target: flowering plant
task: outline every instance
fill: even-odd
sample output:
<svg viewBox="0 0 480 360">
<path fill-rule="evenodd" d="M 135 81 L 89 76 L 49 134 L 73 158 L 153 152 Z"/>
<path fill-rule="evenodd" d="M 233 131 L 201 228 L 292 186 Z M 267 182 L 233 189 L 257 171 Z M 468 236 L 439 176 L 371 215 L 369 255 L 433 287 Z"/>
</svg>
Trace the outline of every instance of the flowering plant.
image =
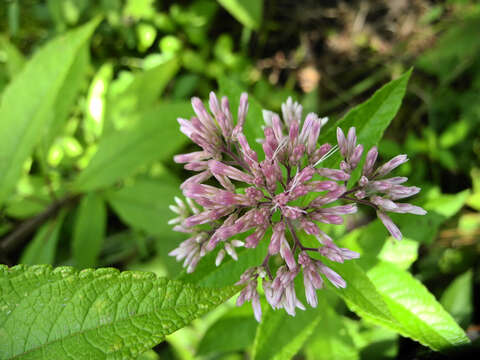
<svg viewBox="0 0 480 360">
<path fill-rule="evenodd" d="M 248 108 L 248 96 L 244 92 L 241 96 L 235 125 L 228 100 L 225 96 L 220 102 L 212 91 L 209 101 L 210 115 L 199 98 L 193 98 L 192 103 L 196 116 L 188 120 L 179 118 L 180 130 L 200 147 L 201 151 L 175 156 L 174 161 L 185 164 L 185 169 L 198 172 L 180 185 L 187 203 L 176 197 L 176 205 L 170 208 L 179 216 L 170 221 L 176 231 L 187 233 L 191 236 L 169 254 L 182 261 L 188 272 L 192 272 L 201 258 L 209 252 L 217 250 L 216 265 L 220 265 L 226 254 L 237 260 L 236 247 L 254 248 L 262 241 L 268 241 L 268 250 L 262 263 L 245 271 L 237 284 L 245 286 L 237 300 L 238 305 L 251 300 L 256 320 L 261 320 L 260 296 L 257 289 L 260 278 L 267 302 L 275 309 L 284 308 L 288 314 L 295 315 L 296 308 L 306 309 L 297 297 L 293 280 L 302 272 L 307 302 L 314 308 L 318 304 L 316 290 L 323 287 L 323 275 L 336 287 L 347 287 L 345 280 L 322 261 L 322 257 L 339 263 L 360 257 L 358 253 L 336 245 L 332 238 L 319 227 L 317 223 L 342 224 L 344 215 L 356 213 L 358 204 L 372 207 L 391 235 L 400 240 L 403 236 L 386 212 L 425 214 L 421 207 L 396 201 L 417 194 L 421 188 L 404 186 L 406 177 L 385 177 L 394 169 L 408 160 L 406 155 L 399 155 L 379 167 L 375 166 L 378 154 L 377 148 L 373 147 L 367 152 L 359 181 L 347 190 L 347 185 L 352 173 L 360 164 L 364 150 L 362 144 L 358 144 L 355 127 L 350 128 L 346 136 L 341 128 L 337 127 L 337 145 L 317 143 L 322 128 L 328 120 L 310 112 L 303 121 L 301 105 L 289 98 L 282 106 L 282 115 L 264 109 L 264 139 L 260 139 L 264 154 L 264 160 L 251 148 L 243 130 Z M 338 169 L 322 167 L 324 161 L 336 151 L 340 152 L 342 160 Z M 315 236 L 319 247 L 308 247 L 300 241 L 299 232 Z M 281 265 L 273 272 L 269 261 L 274 256 L 281 258 Z M 252 232 L 242 241 L 235 238 L 239 233 Z M 269 229 L 273 230 L 271 236 L 266 235 Z"/>
</svg>

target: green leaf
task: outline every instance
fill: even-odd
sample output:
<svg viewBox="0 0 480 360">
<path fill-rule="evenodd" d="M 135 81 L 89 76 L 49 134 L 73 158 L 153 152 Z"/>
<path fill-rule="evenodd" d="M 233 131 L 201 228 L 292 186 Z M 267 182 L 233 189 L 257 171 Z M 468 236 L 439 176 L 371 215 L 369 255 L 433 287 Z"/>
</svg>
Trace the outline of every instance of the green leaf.
<svg viewBox="0 0 480 360">
<path fill-rule="evenodd" d="M 80 203 L 76 217 L 73 234 L 72 247 L 73 256 L 77 267 L 81 268 L 92 267 L 96 266 L 98 256 L 101 250 L 105 235 L 106 227 L 106 209 L 104 201 L 98 193 L 89 193 L 83 197 Z"/>
<path fill-rule="evenodd" d="M 386 241 L 379 254 L 378 253 L 378 258 L 385 261 L 392 263 L 396 265 L 402 269 L 407 269 L 417 260 L 418 256 L 418 249 L 420 244 L 416 241 L 407 238 L 403 238 L 402 241 Z"/>
<path fill-rule="evenodd" d="M 371 266 L 375 265 L 378 259 L 389 261 L 402 268 L 406 269 L 417 259 L 418 255 L 419 242 L 406 237 L 399 241 L 391 237 L 380 220 L 375 220 L 365 226 L 360 227 L 350 232 L 339 240 L 339 244 L 343 247 L 348 248 L 361 254 L 360 258 L 355 262 L 365 270 Z M 404 230 L 401 225 L 400 230 Z"/>
<path fill-rule="evenodd" d="M 353 261 L 349 261 L 342 264 L 332 262 L 327 260 L 323 260 L 328 266 L 341 275 L 348 285 L 343 289 L 338 289 L 326 282 L 329 287 L 338 295 L 343 298 L 351 310 L 376 322 L 383 325 L 387 324 L 394 326 L 396 322 L 382 296 L 377 290 L 375 286 L 360 266 Z"/>
<path fill-rule="evenodd" d="M 28 265 L 41 264 L 53 264 L 55 259 L 56 250 L 60 232 L 66 212 L 61 212 L 57 217 L 44 225 L 38 230 L 33 239 L 28 245 L 22 254 L 19 263 Z"/>
<path fill-rule="evenodd" d="M 298 309 L 294 317 L 287 314 L 283 309 L 274 310 L 269 305 L 262 317 L 262 321 L 258 327 L 253 349 L 252 359 L 257 360 L 284 360 L 291 359 L 301 348 L 305 342 L 310 337 L 317 326 L 322 319 L 322 312 L 315 308 L 308 306 L 305 311 Z M 323 297 L 319 298 L 319 309 L 323 307 L 328 306 Z"/>
<path fill-rule="evenodd" d="M 93 78 L 90 85 L 86 102 L 85 117 L 83 123 L 83 129 L 86 141 L 91 142 L 99 138 L 102 133 L 104 125 L 104 118 L 106 103 L 106 94 L 113 75 L 113 63 L 104 63 L 99 69 Z"/>
<path fill-rule="evenodd" d="M 321 320 L 313 332 L 313 334 L 307 342 L 305 351 L 307 359 L 318 360 L 356 360 L 360 358 L 359 353 L 344 323 L 344 318 L 335 313 L 332 307 L 327 306 L 325 307 L 319 307 L 318 311 L 323 313 Z"/>
<path fill-rule="evenodd" d="M 244 133 L 250 145 L 258 154 L 262 154 L 263 150 L 260 144 L 254 140 L 264 137 L 262 126 L 264 124 L 262 111 L 262 107 L 258 101 L 249 94 L 248 103 L 249 103 L 248 110 L 244 127 Z M 220 94 L 228 97 L 234 121 L 236 122 L 239 102 L 241 93 L 245 91 L 238 83 L 233 80 L 226 77 L 223 77 L 218 80 Z"/>
<path fill-rule="evenodd" d="M 86 169 L 82 172 L 73 184 L 74 190 L 81 192 L 93 190 L 111 185 L 116 181 L 130 175 L 141 166 L 157 160 L 166 160 L 171 158 L 174 151 L 178 149 L 187 139 L 180 131 L 176 121 L 177 117 L 188 117 L 192 112 L 190 103 L 177 103 L 175 104 L 161 104 L 143 114 L 136 126 L 111 133 L 107 136 L 103 137 L 99 144 L 97 153 L 94 155 Z"/>
<path fill-rule="evenodd" d="M 112 130 L 131 126 L 136 124 L 141 118 L 145 111 L 157 103 L 160 97 L 168 83 L 175 75 L 179 68 L 179 63 L 177 59 L 172 59 L 142 72 L 134 73 L 124 73 L 124 77 L 121 76 L 108 87 L 105 117 L 105 134 L 109 135 Z"/>
<path fill-rule="evenodd" d="M 165 178 L 160 180 L 146 179 L 139 179 L 133 185 L 125 187 L 117 191 L 113 190 L 107 192 L 106 196 L 109 203 L 124 222 L 134 228 L 144 230 L 150 234 L 161 235 L 170 235 L 172 231 L 172 225 L 168 225 L 168 220 L 175 217 L 173 212 L 169 209 L 169 205 L 174 203 L 174 196 L 180 194 L 179 185 L 175 180 Z"/>
<path fill-rule="evenodd" d="M 0 204 L 10 194 L 21 174 L 23 165 L 37 144 L 46 134 L 55 120 L 56 112 L 55 107 L 63 96 L 62 92 L 65 88 L 67 80 L 72 77 L 71 71 L 97 25 L 99 21 L 95 20 L 86 25 L 57 38 L 50 42 L 36 53 L 4 91 L 0 108 L 0 175 Z"/>
<path fill-rule="evenodd" d="M 233 308 L 213 324 L 206 332 L 198 346 L 197 353 L 198 356 L 244 350 L 252 344 L 254 340 L 256 331 L 258 324 L 253 316 L 251 308 L 242 306 Z"/>
<path fill-rule="evenodd" d="M 258 29 L 260 26 L 262 18 L 263 6 L 263 0 L 218 0 L 219 3 L 234 17 L 245 26 L 252 29 Z"/>
<path fill-rule="evenodd" d="M 82 88 L 88 69 L 90 62 L 90 56 L 89 43 L 85 42 L 76 54 L 76 58 L 72 64 L 66 77 L 63 82 L 51 111 L 52 119 L 46 132 L 45 136 L 43 136 L 40 142 L 42 154 L 42 159 L 46 159 L 48 151 L 53 141 L 57 135 L 65 125 L 65 122 L 72 110 L 72 106 L 77 98 L 78 94 Z"/>
<path fill-rule="evenodd" d="M 340 127 L 345 133 L 350 127 L 355 126 L 358 140 L 358 143 L 364 146 L 365 152 L 379 142 L 382 137 L 385 130 L 393 119 L 399 109 L 406 90 L 407 84 L 411 74 L 412 70 L 410 70 L 401 76 L 385 85 L 374 94 L 370 99 L 354 108 L 347 113 L 343 119 L 328 128 L 324 135 L 320 139 L 321 142 L 328 142 L 331 144 L 336 144 L 336 128 Z M 337 153 L 324 162 L 324 166 L 329 167 L 336 165 L 340 159 L 340 155 L 338 151 Z M 359 177 L 363 161 L 352 175 L 349 183 L 354 183 Z"/>
<path fill-rule="evenodd" d="M 473 293 L 472 295 L 473 274 L 471 270 L 470 270 L 459 276 L 450 284 L 442 295 L 440 302 L 445 308 L 462 327 L 466 328 L 470 323 L 473 311 Z"/>
<path fill-rule="evenodd" d="M 11 79 L 19 73 L 23 68 L 25 64 L 25 59 L 23 55 L 15 46 L 15 45 L 10 42 L 8 38 L 2 35 L 0 38 L 0 49 L 3 53 L 5 59 L 1 59 L 5 62 L 8 76 Z"/>
<path fill-rule="evenodd" d="M 387 262 L 380 262 L 366 273 L 381 294 L 391 313 L 401 326 L 402 329 L 398 329 L 401 334 L 409 337 L 435 350 L 440 350 L 470 342 L 464 332 L 436 300 L 434 296 L 417 280 L 409 273 Z"/>
<path fill-rule="evenodd" d="M 156 277 L 153 273 L 121 272 L 110 268 L 77 272 L 71 267 L 62 267 L 53 269 L 49 266 L 18 266 L 11 268 L 0 266 L 0 336 L 0 359 L 35 359 L 131 359 L 159 343 L 165 336 L 186 325 L 191 321 L 222 303 L 239 290 L 234 287 L 215 289 L 198 288 L 192 285 Z"/>
</svg>

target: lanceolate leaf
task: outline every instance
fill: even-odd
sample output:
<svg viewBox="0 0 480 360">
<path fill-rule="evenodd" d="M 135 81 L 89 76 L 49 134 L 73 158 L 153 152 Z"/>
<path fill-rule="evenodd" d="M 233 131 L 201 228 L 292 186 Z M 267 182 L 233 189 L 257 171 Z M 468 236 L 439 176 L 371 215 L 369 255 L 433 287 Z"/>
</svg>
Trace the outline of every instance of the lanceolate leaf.
<svg viewBox="0 0 480 360">
<path fill-rule="evenodd" d="M 399 109 L 406 90 L 407 84 L 412 70 L 410 70 L 398 78 L 392 81 L 381 88 L 368 100 L 349 111 L 343 119 L 328 128 L 328 129 L 320 139 L 321 142 L 328 142 L 333 145 L 337 143 L 336 136 L 336 130 L 337 126 L 342 128 L 345 133 L 352 125 L 356 127 L 358 143 L 363 145 L 365 152 L 378 143 L 382 137 L 385 130 L 393 119 Z M 324 162 L 326 167 L 332 166 L 339 162 L 340 156 L 338 152 L 336 154 Z M 351 183 L 355 182 L 358 178 L 360 173 L 357 171 L 352 174 Z M 362 168 L 361 162 L 357 170 Z"/>
<path fill-rule="evenodd" d="M 468 339 L 463 331 L 421 283 L 415 279 L 407 272 L 390 263 L 378 261 L 376 265 L 370 268 L 366 273 L 358 266 L 353 263 L 335 264 L 329 262 L 329 266 L 339 273 L 347 282 L 347 288 L 334 290 L 344 299 L 349 307 L 359 315 L 378 324 L 386 326 L 435 350 L 439 350 L 458 345 L 468 343 Z"/>
<path fill-rule="evenodd" d="M 464 332 L 436 300 L 434 296 L 417 280 L 408 272 L 400 269 L 394 265 L 386 262 L 380 262 L 368 271 L 368 275 L 382 296 L 390 311 L 398 322 L 403 327 L 404 331 L 399 331 L 402 335 L 410 337 L 435 350 L 445 349 L 454 346 L 468 343 L 469 341 Z"/>
<path fill-rule="evenodd" d="M 96 193 L 88 193 L 81 201 L 78 209 L 74 227 L 72 247 L 74 259 L 77 267 L 82 268 L 97 266 L 97 258 L 101 250 L 105 235 L 106 223 L 106 210 L 104 201 L 100 195 Z"/>
<path fill-rule="evenodd" d="M 216 289 L 199 288 L 181 282 L 158 278 L 154 274 L 137 272 L 120 272 L 114 269 L 85 270 L 78 272 L 68 267 L 52 268 L 48 266 L 28 266 L 21 265 L 11 268 L 0 266 L 0 348 L 0 359 L 131 359 L 157 344 L 167 335 L 182 327 L 225 301 L 239 289 L 232 287 Z"/>
<path fill-rule="evenodd" d="M 60 232 L 66 212 L 62 211 L 58 216 L 44 225 L 38 230 L 33 239 L 28 245 L 22 255 L 19 262 L 22 264 L 30 265 L 39 264 L 53 264 L 55 259 L 56 250 Z"/>
<path fill-rule="evenodd" d="M 97 19 L 88 24 L 55 39 L 38 51 L 4 91 L 0 108 L 0 175 L 0 202 L 4 201 L 15 185 L 20 175 L 24 161 L 30 156 L 34 148 L 55 119 L 55 113 L 54 108 L 57 103 L 66 80 L 73 77 L 70 73 L 74 64 L 98 23 Z"/>
<path fill-rule="evenodd" d="M 144 113 L 134 128 L 129 128 L 111 133 L 100 141 L 98 150 L 87 167 L 79 176 L 74 184 L 74 189 L 78 191 L 87 191 L 105 187 L 131 174 L 141 166 L 150 163 L 155 160 L 164 160 L 171 159 L 173 152 L 179 148 L 188 138 L 178 131 L 177 117 L 188 117 L 192 112 L 190 103 L 177 103 L 175 104 L 161 104 Z"/>
</svg>

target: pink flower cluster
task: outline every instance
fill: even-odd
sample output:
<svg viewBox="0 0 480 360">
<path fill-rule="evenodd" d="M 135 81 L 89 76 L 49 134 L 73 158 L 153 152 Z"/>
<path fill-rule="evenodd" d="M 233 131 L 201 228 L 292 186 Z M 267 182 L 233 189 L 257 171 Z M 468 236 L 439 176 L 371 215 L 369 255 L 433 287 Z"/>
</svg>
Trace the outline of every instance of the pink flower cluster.
<svg viewBox="0 0 480 360">
<path fill-rule="evenodd" d="M 336 287 L 347 286 L 342 277 L 322 262 L 321 257 L 340 263 L 360 256 L 356 252 L 337 246 L 327 234 L 319 228 L 318 223 L 342 224 L 344 215 L 356 213 L 358 203 L 373 207 L 392 236 L 401 240 L 401 233 L 386 212 L 425 214 L 423 208 L 395 201 L 417 194 L 420 188 L 402 186 L 407 179 L 403 177 L 384 177 L 408 158 L 404 155 L 399 155 L 376 169 L 375 164 L 378 153 L 375 147 L 368 151 L 359 183 L 348 191 L 345 185 L 362 158 L 363 146 L 358 144 L 354 127 L 350 128 L 347 136 L 337 127 L 337 145 L 318 144 L 319 133 L 327 120 L 311 113 L 302 120 L 302 106 L 289 98 L 282 106 L 282 115 L 264 110 L 263 160 L 251 147 L 243 131 L 248 106 L 247 93 L 241 95 L 236 124 L 234 122 L 227 97 L 220 100 L 211 92 L 209 101 L 210 115 L 199 98 L 193 98 L 192 103 L 196 116 L 189 120 L 178 119 L 181 131 L 200 147 L 201 151 L 175 156 L 174 161 L 185 164 L 185 169 L 198 172 L 180 185 L 187 203 L 177 198 L 171 209 L 179 216 L 168 222 L 175 225 L 174 230 L 190 234 L 190 238 L 169 254 L 184 262 L 187 272 L 192 272 L 201 258 L 210 251 L 218 251 L 215 262 L 218 267 L 227 254 L 234 259 L 238 259 L 236 247 L 255 248 L 262 241 L 268 241 L 268 250 L 262 264 L 246 270 L 237 284 L 245 285 L 237 300 L 238 305 L 251 301 L 257 321 L 261 316 L 260 297 L 257 289 L 260 278 L 267 302 L 274 308 L 283 308 L 291 315 L 295 315 L 296 308 L 305 309 L 295 293 L 294 279 L 302 272 L 307 302 L 313 307 L 317 306 L 316 290 L 323 287 L 324 277 Z M 338 169 L 321 167 L 323 161 L 338 150 L 343 158 Z M 301 231 L 318 239 L 318 247 L 306 247 L 301 240 Z M 269 260 L 275 256 L 283 263 L 274 273 L 270 267 Z M 240 233 L 247 233 L 243 240 L 235 239 Z M 271 228 L 271 235 L 265 236 Z"/>
</svg>

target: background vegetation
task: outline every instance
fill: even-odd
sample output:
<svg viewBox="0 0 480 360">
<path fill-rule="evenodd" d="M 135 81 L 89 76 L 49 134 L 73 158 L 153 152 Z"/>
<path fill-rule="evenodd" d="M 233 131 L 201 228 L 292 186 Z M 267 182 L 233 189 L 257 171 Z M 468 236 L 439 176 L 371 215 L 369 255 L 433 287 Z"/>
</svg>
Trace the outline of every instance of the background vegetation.
<svg viewBox="0 0 480 360">
<path fill-rule="evenodd" d="M 374 1 L 202 0 L 187 1 L 119 0 L 8 0 L 0 3 L 0 205 L 0 263 L 68 265 L 82 268 L 111 266 L 121 270 L 147 270 L 173 279 L 183 275 L 181 266 L 167 255 L 184 237 L 173 232 L 167 222 L 173 215 L 168 208 L 187 174 L 171 160 L 173 155 L 194 148 L 178 130 L 176 118 L 191 116 L 190 96 L 206 99 L 211 89 L 237 98 L 242 89 L 248 90 L 254 104 L 276 111 L 289 95 L 304 104 L 305 111 L 314 111 L 334 122 L 354 106 L 369 98 L 382 85 L 414 67 L 403 104 L 379 146 L 383 160 L 402 152 L 412 159 L 397 173 L 411 178 L 411 183 L 423 187 L 418 202 L 430 211 L 426 218 L 401 220 L 400 226 L 406 237 L 400 247 L 393 245 L 377 221 L 372 222 L 369 212 L 354 218 L 336 236 L 355 250 L 376 255 L 412 272 L 437 298 L 474 341 L 479 334 L 480 163 L 480 4 L 466 0 L 432 1 L 424 0 Z M 356 359 L 432 357 L 424 346 L 356 317 L 343 305 L 337 304 L 341 317 L 334 314 L 311 325 L 300 344 L 297 359 Z M 230 302 L 169 337 L 139 359 L 244 359 L 255 346 L 256 358 L 269 358 L 255 341 L 257 326 L 249 307 L 235 308 Z M 328 340 L 332 332 L 341 334 L 341 339 Z M 19 75 L 22 82 L 11 83 Z"/>
</svg>

